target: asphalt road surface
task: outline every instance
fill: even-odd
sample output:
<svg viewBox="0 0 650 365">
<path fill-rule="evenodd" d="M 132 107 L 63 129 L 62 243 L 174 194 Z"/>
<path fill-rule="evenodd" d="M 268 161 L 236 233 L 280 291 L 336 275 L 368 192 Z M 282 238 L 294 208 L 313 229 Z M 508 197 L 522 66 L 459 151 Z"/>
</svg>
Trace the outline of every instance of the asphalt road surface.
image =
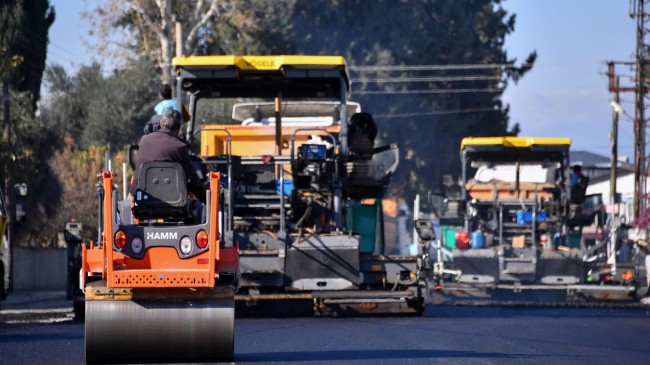
<svg viewBox="0 0 650 365">
<path fill-rule="evenodd" d="M 424 317 L 291 318 L 245 318 L 236 320 L 236 342 L 235 359 L 237 364 L 289 363 L 294 364 L 606 364 L 650 364 L 650 308 L 528 308 L 468 307 L 428 307 Z M 0 311 L 0 364 L 84 364 L 83 322 L 71 320 L 71 308 L 59 307 L 41 309 L 30 306 L 15 305 Z"/>
</svg>

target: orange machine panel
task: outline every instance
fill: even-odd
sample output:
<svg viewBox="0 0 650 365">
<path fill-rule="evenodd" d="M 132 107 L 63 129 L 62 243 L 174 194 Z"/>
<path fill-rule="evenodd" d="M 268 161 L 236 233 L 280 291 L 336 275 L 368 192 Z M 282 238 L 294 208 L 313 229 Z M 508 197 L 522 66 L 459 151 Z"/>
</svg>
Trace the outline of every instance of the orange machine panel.
<svg viewBox="0 0 650 365">
<path fill-rule="evenodd" d="M 91 273 L 102 273 L 102 277 L 107 279 L 107 288 L 136 288 L 213 287 L 215 283 L 217 262 L 219 259 L 218 204 L 219 173 L 210 173 L 210 186 L 212 193 L 210 197 L 210 205 L 211 209 L 210 220 L 209 247 L 208 251 L 188 259 L 181 259 L 175 249 L 170 247 L 152 247 L 146 251 L 144 259 L 138 260 L 127 257 L 113 250 L 113 218 L 114 214 L 113 193 L 113 177 L 111 172 L 105 172 L 101 175 L 105 192 L 103 201 L 104 213 L 104 227 L 102 247 L 97 248 L 83 249 L 82 258 L 82 273 L 84 277 Z M 229 254 L 227 266 L 236 268 L 238 262 L 236 255 Z"/>
<path fill-rule="evenodd" d="M 465 186 L 471 198 L 482 200 L 499 198 L 500 199 L 534 199 L 535 197 L 549 199 L 553 197 L 553 193 L 552 190 L 556 188 L 554 184 L 545 184 L 521 183 L 517 191 L 516 187 L 514 183 L 505 183 L 501 182 L 492 184 L 488 183 L 480 184 L 475 184 L 470 182 Z"/>
<path fill-rule="evenodd" d="M 248 156 L 275 155 L 275 126 L 252 126 L 230 125 L 210 125 L 201 129 L 201 156 L 211 156 L 225 154 L 228 134 L 225 130 L 229 132 L 232 138 L 232 154 L 239 156 Z M 311 135 L 327 136 L 326 131 L 335 134 L 339 132 L 340 128 L 339 126 L 324 127 L 322 132 L 318 131 L 311 131 L 299 132 L 295 138 L 295 148 L 308 141 Z M 289 154 L 289 148 L 292 135 L 296 129 L 305 128 L 303 127 L 282 127 L 282 143 L 285 154 Z"/>
</svg>

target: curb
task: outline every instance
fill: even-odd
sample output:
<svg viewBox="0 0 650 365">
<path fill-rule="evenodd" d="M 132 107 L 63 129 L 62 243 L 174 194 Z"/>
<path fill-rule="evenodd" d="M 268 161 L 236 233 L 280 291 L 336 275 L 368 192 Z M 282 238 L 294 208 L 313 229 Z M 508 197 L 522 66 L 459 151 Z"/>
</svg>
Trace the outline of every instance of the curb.
<svg viewBox="0 0 650 365">
<path fill-rule="evenodd" d="M 72 307 L 72 301 L 67 299 L 65 290 L 26 290 L 24 291 L 15 291 L 9 294 L 6 300 L 0 302 L 0 307 L 3 309 L 20 308 L 57 308 Z"/>
</svg>

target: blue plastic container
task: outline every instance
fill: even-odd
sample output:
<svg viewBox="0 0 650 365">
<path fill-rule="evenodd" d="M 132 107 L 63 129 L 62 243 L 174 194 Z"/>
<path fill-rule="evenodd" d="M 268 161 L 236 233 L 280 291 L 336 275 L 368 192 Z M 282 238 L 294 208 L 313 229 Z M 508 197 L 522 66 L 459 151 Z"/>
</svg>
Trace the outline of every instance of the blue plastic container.
<svg viewBox="0 0 650 365">
<path fill-rule="evenodd" d="M 303 155 L 308 161 L 325 161 L 327 156 L 326 146 L 321 144 L 304 144 L 300 146 L 300 148 Z"/>
<path fill-rule="evenodd" d="M 522 224 L 531 223 L 532 221 L 532 211 L 519 211 L 515 213 L 516 217 L 517 224 Z M 546 213 L 544 212 L 538 212 L 536 216 L 536 221 L 539 222 L 544 222 L 546 219 Z"/>
<path fill-rule="evenodd" d="M 293 189 L 293 182 L 291 179 L 288 179 L 284 180 L 284 195 L 291 195 L 291 193 Z M 280 180 L 276 180 L 276 195 L 280 195 L 281 182 Z"/>
<path fill-rule="evenodd" d="M 476 249 L 485 247 L 485 238 L 484 234 L 480 231 L 476 231 L 471 234 L 471 248 Z"/>
</svg>

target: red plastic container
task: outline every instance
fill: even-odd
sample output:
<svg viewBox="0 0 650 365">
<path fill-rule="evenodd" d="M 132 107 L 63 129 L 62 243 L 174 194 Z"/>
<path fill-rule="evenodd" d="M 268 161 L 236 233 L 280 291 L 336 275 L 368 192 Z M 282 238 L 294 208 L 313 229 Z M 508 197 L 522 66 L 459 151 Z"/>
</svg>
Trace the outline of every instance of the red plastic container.
<svg viewBox="0 0 650 365">
<path fill-rule="evenodd" d="M 464 231 L 457 231 L 455 236 L 456 242 L 456 248 L 459 249 L 469 249 L 470 245 L 469 241 L 470 241 L 469 237 L 469 233 Z"/>
</svg>

